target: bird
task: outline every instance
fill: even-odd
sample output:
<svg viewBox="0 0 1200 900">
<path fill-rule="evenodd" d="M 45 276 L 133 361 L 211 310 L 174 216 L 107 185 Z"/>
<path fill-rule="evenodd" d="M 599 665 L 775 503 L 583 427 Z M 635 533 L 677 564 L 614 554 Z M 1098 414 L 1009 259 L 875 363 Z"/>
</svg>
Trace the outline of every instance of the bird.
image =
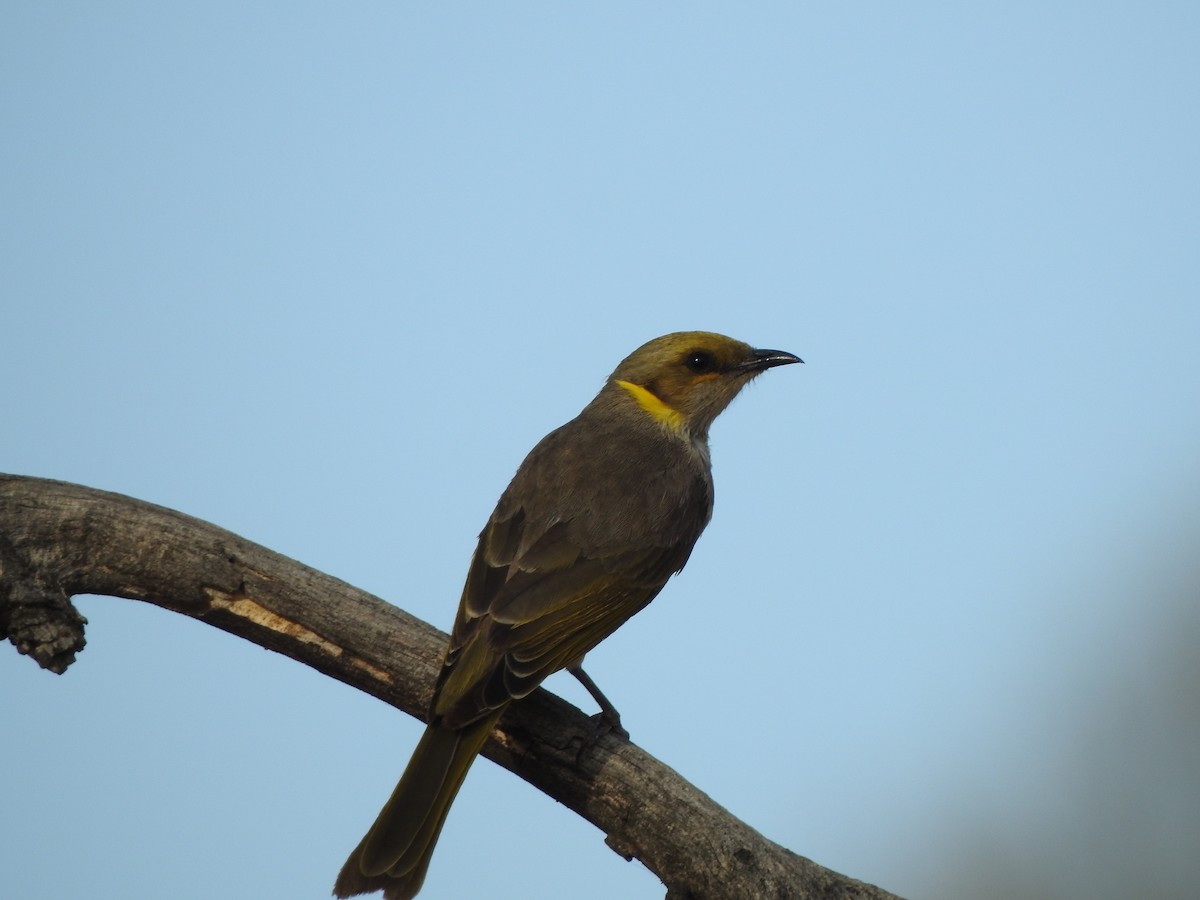
<svg viewBox="0 0 1200 900">
<path fill-rule="evenodd" d="M 422 886 L 442 825 L 471 765 L 506 708 L 535 689 L 549 675 L 564 668 L 576 676 L 600 706 L 599 726 L 627 738 L 616 709 L 581 668 L 584 655 L 654 599 L 672 575 L 681 571 L 712 514 L 713 492 L 708 436 L 710 425 L 750 380 L 769 368 L 804 362 L 789 352 L 762 349 L 710 331 L 670 333 L 641 345 L 617 366 L 593 400 L 573 419 L 545 436 L 524 459 L 479 536 L 430 706 L 427 727 L 393 793 L 340 872 L 333 893 L 339 899 L 382 890 L 386 900 L 411 900 Z"/>
</svg>

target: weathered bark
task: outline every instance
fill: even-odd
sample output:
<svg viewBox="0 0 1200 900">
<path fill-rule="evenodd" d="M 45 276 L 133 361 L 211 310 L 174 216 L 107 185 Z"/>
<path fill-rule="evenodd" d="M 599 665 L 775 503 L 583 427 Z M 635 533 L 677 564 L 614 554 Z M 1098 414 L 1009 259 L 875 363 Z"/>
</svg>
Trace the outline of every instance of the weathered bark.
<svg viewBox="0 0 1200 900">
<path fill-rule="evenodd" d="M 51 672 L 65 672 L 83 646 L 85 623 L 69 599 L 78 593 L 105 594 L 146 601 L 193 617 L 290 657 L 423 719 L 446 638 L 442 632 L 371 595 L 198 519 L 124 496 L 49 480 L 0 475 L 0 635 Z M 541 689 L 506 713 L 483 753 L 601 828 L 610 847 L 625 858 L 638 858 L 665 883 L 669 900 L 772 898 L 889 898 L 891 894 L 824 868 L 768 840 L 635 745 L 610 736 L 579 753 L 591 722 L 582 712 Z"/>
</svg>

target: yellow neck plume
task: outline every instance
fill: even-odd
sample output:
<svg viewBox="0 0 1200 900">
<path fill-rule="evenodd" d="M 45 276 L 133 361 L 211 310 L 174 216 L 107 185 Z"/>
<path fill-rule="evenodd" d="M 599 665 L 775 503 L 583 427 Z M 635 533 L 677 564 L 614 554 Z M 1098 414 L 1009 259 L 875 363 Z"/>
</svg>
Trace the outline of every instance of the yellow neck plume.
<svg viewBox="0 0 1200 900">
<path fill-rule="evenodd" d="M 643 386 L 617 379 L 615 383 L 628 392 L 637 402 L 641 408 L 648 412 L 656 421 L 676 431 L 682 430 L 684 419 L 683 414 L 668 405 L 652 392 Z"/>
</svg>

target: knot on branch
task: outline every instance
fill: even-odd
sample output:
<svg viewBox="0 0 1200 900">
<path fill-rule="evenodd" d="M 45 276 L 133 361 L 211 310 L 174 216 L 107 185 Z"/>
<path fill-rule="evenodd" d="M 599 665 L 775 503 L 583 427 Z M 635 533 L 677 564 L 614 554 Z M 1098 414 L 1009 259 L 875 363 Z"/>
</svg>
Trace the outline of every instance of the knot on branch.
<svg viewBox="0 0 1200 900">
<path fill-rule="evenodd" d="M 0 594 L 0 637 L 9 639 L 20 653 L 31 656 L 41 667 L 57 674 L 65 672 L 85 645 L 84 627 L 88 622 L 71 603 L 69 594 L 64 589 L 18 580 L 10 581 L 0 578 L 0 587 L 8 588 Z"/>
</svg>

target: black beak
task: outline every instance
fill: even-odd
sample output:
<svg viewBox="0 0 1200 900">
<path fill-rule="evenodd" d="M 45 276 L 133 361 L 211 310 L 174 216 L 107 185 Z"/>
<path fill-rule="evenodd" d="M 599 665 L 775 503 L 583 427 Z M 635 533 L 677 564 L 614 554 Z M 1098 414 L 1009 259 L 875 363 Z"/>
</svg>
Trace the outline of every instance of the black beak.
<svg viewBox="0 0 1200 900">
<path fill-rule="evenodd" d="M 804 362 L 798 356 L 784 351 L 767 349 L 756 349 L 752 351 L 752 357 L 738 367 L 743 371 L 757 372 L 778 366 Z"/>
</svg>

